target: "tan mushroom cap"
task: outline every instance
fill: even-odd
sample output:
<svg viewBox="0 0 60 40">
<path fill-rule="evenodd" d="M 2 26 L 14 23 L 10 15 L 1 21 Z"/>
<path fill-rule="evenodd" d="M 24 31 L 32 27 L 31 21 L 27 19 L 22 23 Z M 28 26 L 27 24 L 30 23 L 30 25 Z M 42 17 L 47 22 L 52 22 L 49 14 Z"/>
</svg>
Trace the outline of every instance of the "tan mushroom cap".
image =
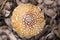
<svg viewBox="0 0 60 40">
<path fill-rule="evenodd" d="M 11 19 L 13 28 L 14 28 L 17 33 L 22 37 L 29 38 L 38 34 L 42 31 L 45 24 L 44 14 L 42 12 L 37 6 L 30 4 L 23 4 L 19 6 L 14 9 Z"/>
</svg>

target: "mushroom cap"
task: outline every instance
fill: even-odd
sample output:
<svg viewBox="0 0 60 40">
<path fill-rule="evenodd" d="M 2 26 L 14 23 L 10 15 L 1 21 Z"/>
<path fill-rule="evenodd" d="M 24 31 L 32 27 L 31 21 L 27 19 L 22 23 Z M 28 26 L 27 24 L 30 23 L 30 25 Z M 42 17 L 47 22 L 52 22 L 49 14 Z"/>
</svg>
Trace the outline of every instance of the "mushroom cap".
<svg viewBox="0 0 60 40">
<path fill-rule="evenodd" d="M 31 38 L 31 37 L 36 35 L 40 33 L 43 29 L 45 24 L 44 14 L 42 12 L 37 6 L 30 4 L 23 4 L 15 8 L 12 14 L 11 18 L 13 29 L 21 36 L 19 37 Z"/>
</svg>

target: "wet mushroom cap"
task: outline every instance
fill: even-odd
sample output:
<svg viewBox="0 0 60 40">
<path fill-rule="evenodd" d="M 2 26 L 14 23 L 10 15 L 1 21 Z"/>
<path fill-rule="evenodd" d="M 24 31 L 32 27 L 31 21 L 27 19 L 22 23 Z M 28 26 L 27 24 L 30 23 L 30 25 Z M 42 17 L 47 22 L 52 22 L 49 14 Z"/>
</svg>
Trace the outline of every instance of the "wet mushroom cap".
<svg viewBox="0 0 60 40">
<path fill-rule="evenodd" d="M 11 18 L 13 29 L 15 29 L 16 32 L 22 37 L 29 38 L 38 34 L 43 30 L 45 23 L 44 15 L 40 9 L 36 6 L 31 4 L 23 4 L 15 8 L 12 14 Z"/>
</svg>

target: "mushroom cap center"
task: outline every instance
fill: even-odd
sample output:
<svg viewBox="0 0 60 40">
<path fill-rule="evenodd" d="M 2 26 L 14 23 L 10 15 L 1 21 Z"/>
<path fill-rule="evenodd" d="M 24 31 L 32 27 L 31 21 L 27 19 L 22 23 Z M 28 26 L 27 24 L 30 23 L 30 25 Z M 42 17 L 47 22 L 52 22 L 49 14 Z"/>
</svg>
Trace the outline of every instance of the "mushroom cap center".
<svg viewBox="0 0 60 40">
<path fill-rule="evenodd" d="M 24 22 L 26 26 L 30 26 L 30 27 L 35 24 L 35 19 L 37 18 L 33 17 L 36 15 L 32 14 L 26 14 L 23 18 L 23 22 Z"/>
</svg>

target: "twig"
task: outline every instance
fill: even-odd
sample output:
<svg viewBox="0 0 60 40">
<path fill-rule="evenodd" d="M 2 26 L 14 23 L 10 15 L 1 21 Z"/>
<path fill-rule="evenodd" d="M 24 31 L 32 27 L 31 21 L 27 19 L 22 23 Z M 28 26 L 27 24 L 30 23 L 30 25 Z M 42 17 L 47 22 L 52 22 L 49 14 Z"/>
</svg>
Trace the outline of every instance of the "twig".
<svg viewBox="0 0 60 40">
<path fill-rule="evenodd" d="M 0 9 L 3 9 L 4 6 L 7 1 L 8 0 L 5 0 L 2 5 Z"/>
</svg>

